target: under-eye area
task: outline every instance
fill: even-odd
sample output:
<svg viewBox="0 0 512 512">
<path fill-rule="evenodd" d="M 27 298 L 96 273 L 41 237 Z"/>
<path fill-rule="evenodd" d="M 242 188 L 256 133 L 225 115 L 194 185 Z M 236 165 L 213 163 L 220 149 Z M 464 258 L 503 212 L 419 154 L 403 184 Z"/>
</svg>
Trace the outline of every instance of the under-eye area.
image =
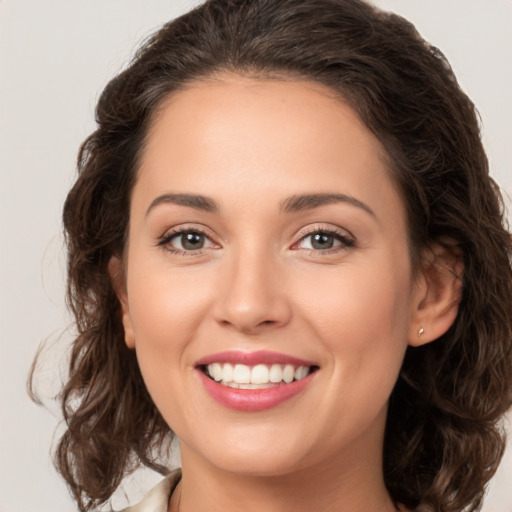
<svg viewBox="0 0 512 512">
<path fill-rule="evenodd" d="M 259 364 L 251 366 L 243 364 L 219 363 L 214 363 L 206 365 L 200 365 L 199 369 L 210 379 L 217 382 L 222 385 L 238 389 L 263 389 L 273 387 L 277 385 L 286 384 L 301 380 L 319 369 L 319 366 L 299 366 L 291 364 Z"/>
</svg>

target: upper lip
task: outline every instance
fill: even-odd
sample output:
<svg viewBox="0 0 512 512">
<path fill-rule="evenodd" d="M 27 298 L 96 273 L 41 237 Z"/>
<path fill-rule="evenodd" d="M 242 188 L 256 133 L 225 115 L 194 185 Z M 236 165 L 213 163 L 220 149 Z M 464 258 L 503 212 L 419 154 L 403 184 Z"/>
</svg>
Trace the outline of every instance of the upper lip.
<svg viewBox="0 0 512 512">
<path fill-rule="evenodd" d="M 276 352 L 263 350 L 247 352 L 235 350 L 229 350 L 216 353 L 206 356 L 197 361 L 196 365 L 200 366 L 218 363 L 243 364 L 249 366 L 254 366 L 258 364 L 288 364 L 296 366 L 315 366 L 314 362 L 305 360 L 289 355 Z"/>
</svg>

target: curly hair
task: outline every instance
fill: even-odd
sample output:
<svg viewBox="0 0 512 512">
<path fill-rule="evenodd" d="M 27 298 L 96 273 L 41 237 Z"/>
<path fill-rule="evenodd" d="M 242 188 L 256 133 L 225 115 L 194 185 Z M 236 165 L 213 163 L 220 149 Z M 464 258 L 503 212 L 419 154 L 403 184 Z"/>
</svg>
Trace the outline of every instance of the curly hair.
<svg viewBox="0 0 512 512">
<path fill-rule="evenodd" d="M 146 391 L 134 353 L 125 346 L 120 307 L 107 269 L 111 256 L 123 254 L 129 219 L 130 196 L 149 125 L 165 98 L 196 80 L 224 72 L 268 78 L 283 76 L 314 81 L 328 86 L 349 104 L 383 145 L 406 206 L 412 262 L 418 266 L 421 251 L 435 243 L 456 245 L 464 263 L 463 292 L 457 319 L 448 332 L 439 339 L 416 349 L 409 346 L 398 381 L 391 395 L 384 446 L 384 479 L 393 500 L 421 511 L 454 512 L 479 510 L 486 484 L 496 470 L 505 446 L 499 420 L 512 404 L 512 239 L 504 223 L 504 209 L 500 191 L 489 175 L 474 105 L 460 88 L 444 55 L 422 39 L 412 24 L 397 15 L 379 10 L 359 0 L 210 0 L 161 28 L 140 48 L 127 68 L 107 85 L 96 107 L 97 129 L 83 142 L 78 159 L 78 179 L 66 199 L 63 215 L 68 251 L 68 302 L 76 318 L 78 333 L 72 348 L 68 378 L 60 397 L 67 428 L 56 449 L 56 464 L 83 512 L 108 500 L 125 475 L 141 464 L 165 473 L 165 447 L 172 434 Z"/>
</svg>

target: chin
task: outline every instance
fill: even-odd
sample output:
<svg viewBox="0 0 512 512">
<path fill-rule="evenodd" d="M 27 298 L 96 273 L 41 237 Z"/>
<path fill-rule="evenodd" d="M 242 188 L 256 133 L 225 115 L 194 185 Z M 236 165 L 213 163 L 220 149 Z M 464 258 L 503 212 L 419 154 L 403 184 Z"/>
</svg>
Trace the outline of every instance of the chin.
<svg viewBox="0 0 512 512">
<path fill-rule="evenodd" d="M 285 436 L 281 433 L 276 435 L 267 429 L 263 432 L 259 429 L 252 429 L 248 427 L 243 427 L 235 432 L 227 430 L 223 436 L 214 436 L 210 434 L 205 442 L 193 447 L 195 454 L 204 459 L 211 465 L 226 472 L 246 476 L 272 477 L 285 475 L 308 466 L 310 461 L 310 455 L 315 450 L 306 446 L 304 435 L 292 435 L 287 431 Z M 183 454 L 186 442 L 181 441 Z"/>
<path fill-rule="evenodd" d="M 225 455 L 214 460 L 214 465 L 226 472 L 237 474 L 241 476 L 262 477 L 276 477 L 290 474 L 307 466 L 305 463 L 301 464 L 296 453 L 288 454 L 278 454 L 274 453 L 258 454 L 254 454 L 241 456 L 234 453 L 227 456 Z"/>
</svg>

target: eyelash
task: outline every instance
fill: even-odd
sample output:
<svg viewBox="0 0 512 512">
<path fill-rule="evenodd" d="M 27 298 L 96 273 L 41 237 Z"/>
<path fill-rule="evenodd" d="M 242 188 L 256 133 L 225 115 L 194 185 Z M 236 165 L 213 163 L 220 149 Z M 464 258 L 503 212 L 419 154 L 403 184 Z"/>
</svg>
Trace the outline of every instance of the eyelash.
<svg viewBox="0 0 512 512">
<path fill-rule="evenodd" d="M 297 246 L 306 239 L 318 234 L 332 236 L 336 241 L 340 242 L 340 244 L 331 248 L 322 250 L 318 249 L 306 249 L 309 253 L 317 255 L 326 255 L 341 252 L 356 246 L 354 238 L 345 232 L 342 232 L 333 228 L 327 228 L 319 226 L 312 227 L 305 232 L 301 234 L 299 241 L 293 244 L 292 248 Z M 294 250 L 299 250 L 298 248 Z"/>
<path fill-rule="evenodd" d="M 335 253 L 346 250 L 356 246 L 354 238 L 335 229 L 316 226 L 301 234 L 300 239 L 292 245 L 292 250 L 299 250 L 299 244 L 308 238 L 318 234 L 331 236 L 337 241 L 341 243 L 331 248 L 325 249 L 303 249 L 312 254 L 321 255 L 325 255 Z M 170 244 L 173 239 L 188 233 L 204 236 L 208 240 L 214 245 L 214 243 L 204 230 L 197 228 L 179 228 L 171 231 L 162 236 L 156 245 L 163 248 L 173 254 L 188 256 L 193 256 L 202 253 L 205 249 L 209 249 L 209 247 L 192 250 L 184 250 L 173 248 Z"/>
<path fill-rule="evenodd" d="M 187 256 L 191 256 L 199 254 L 203 251 L 209 248 L 202 248 L 194 250 L 184 250 L 173 248 L 170 244 L 173 239 L 188 233 L 195 234 L 203 236 L 211 242 L 211 239 L 204 230 L 197 228 L 178 228 L 164 234 L 158 241 L 157 246 L 163 248 L 172 254 Z"/>
</svg>

